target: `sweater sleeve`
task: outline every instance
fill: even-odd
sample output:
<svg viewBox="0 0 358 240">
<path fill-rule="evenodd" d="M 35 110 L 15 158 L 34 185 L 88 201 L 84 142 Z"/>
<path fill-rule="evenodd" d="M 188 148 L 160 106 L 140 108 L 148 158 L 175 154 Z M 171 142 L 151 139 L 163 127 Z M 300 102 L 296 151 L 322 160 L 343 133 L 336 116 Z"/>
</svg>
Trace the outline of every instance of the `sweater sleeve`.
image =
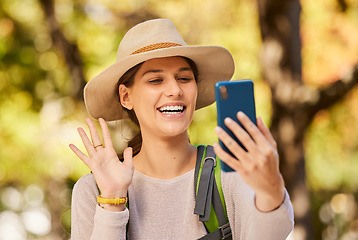
<svg viewBox="0 0 358 240">
<path fill-rule="evenodd" d="M 126 240 L 126 227 L 129 217 L 129 212 L 127 208 L 122 212 L 114 212 L 108 211 L 98 206 L 96 199 L 99 193 L 94 179 L 92 174 L 87 174 L 77 181 L 73 189 L 72 195 L 71 212 L 71 240 L 86 240 L 119 239 Z"/>
<path fill-rule="evenodd" d="M 293 210 L 288 193 L 285 189 L 285 199 L 281 206 L 275 210 L 270 212 L 261 212 L 256 208 L 255 201 L 255 192 L 243 181 L 238 173 L 234 172 L 224 173 L 223 171 L 222 175 L 223 191 L 226 203 L 228 216 L 233 235 L 233 239 L 239 239 L 254 240 L 258 239 L 273 240 L 285 240 L 291 231 L 292 231 L 294 223 L 294 215 Z"/>
</svg>

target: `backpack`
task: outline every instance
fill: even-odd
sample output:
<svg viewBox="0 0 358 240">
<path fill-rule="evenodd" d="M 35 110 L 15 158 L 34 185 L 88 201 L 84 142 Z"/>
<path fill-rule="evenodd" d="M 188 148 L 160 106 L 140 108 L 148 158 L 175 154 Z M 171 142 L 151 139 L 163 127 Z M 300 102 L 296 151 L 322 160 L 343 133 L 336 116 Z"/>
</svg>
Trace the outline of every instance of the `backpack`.
<svg viewBox="0 0 358 240">
<path fill-rule="evenodd" d="M 203 222 L 208 232 L 209 233 L 198 240 L 203 240 L 232 239 L 232 234 L 230 224 L 228 220 L 221 182 L 221 164 L 220 159 L 216 157 L 212 146 L 208 145 L 207 147 L 200 145 L 197 146 L 198 150 L 196 164 L 195 168 L 194 183 L 196 198 L 194 213 L 195 214 L 199 215 L 199 220 Z"/>
</svg>

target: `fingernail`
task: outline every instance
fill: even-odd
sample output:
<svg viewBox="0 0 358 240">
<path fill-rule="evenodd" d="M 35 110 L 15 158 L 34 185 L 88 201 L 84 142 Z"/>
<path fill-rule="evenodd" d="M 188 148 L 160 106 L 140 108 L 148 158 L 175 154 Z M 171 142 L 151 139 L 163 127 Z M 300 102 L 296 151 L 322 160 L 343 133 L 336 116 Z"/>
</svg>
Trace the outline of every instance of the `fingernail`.
<svg viewBox="0 0 358 240">
<path fill-rule="evenodd" d="M 229 124 L 233 123 L 233 120 L 231 118 L 227 117 L 227 119 L 226 117 L 224 121 Z"/>
<path fill-rule="evenodd" d="M 218 133 L 222 131 L 222 129 L 218 126 L 216 126 L 214 130 L 217 134 Z"/>
</svg>

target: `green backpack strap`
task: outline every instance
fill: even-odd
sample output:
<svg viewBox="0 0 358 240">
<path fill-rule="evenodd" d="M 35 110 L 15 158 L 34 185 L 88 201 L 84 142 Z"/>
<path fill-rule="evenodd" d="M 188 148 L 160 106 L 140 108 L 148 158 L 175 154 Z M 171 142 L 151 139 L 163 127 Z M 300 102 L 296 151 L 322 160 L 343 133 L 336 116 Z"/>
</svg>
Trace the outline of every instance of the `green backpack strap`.
<svg viewBox="0 0 358 240">
<path fill-rule="evenodd" d="M 232 239 L 232 234 L 230 225 L 227 216 L 225 203 L 221 183 L 221 163 L 215 154 L 212 146 L 206 146 L 200 145 L 198 148 L 197 162 L 196 163 L 194 181 L 196 197 L 196 202 L 194 212 L 195 214 L 199 215 L 199 220 L 204 222 L 205 226 L 209 233 L 200 239 L 201 240 L 205 239 L 209 240 L 224 239 Z"/>
</svg>

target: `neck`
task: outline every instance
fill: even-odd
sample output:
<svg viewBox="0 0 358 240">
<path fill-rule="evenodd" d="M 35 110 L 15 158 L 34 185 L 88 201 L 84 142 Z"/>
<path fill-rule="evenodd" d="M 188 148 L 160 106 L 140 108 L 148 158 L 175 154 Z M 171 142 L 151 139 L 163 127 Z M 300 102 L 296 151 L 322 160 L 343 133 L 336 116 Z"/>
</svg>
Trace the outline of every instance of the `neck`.
<svg viewBox="0 0 358 240">
<path fill-rule="evenodd" d="M 181 175 L 191 170 L 195 167 L 196 155 L 196 148 L 191 145 L 189 142 L 187 131 L 182 134 L 174 137 L 160 138 L 154 138 L 149 134 L 147 135 L 142 133 L 143 141 L 141 151 L 135 157 L 133 160 L 134 166 L 136 170 L 148 176 L 161 179 L 171 179 Z"/>
</svg>

